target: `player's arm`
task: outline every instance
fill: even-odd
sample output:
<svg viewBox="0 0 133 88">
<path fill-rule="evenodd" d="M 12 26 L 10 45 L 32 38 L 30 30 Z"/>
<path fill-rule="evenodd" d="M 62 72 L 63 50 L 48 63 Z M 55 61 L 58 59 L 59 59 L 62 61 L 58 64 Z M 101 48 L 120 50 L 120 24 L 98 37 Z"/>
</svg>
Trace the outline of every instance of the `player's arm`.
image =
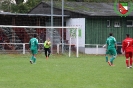
<svg viewBox="0 0 133 88">
<path fill-rule="evenodd" d="M 36 41 L 37 49 L 39 49 L 38 40 Z"/>
<path fill-rule="evenodd" d="M 125 44 L 123 40 L 122 45 L 122 50 L 124 53 L 125 49 Z"/>
<path fill-rule="evenodd" d="M 117 43 L 115 38 L 114 37 L 115 47 L 117 51 Z"/>
<path fill-rule="evenodd" d="M 106 44 L 104 44 L 103 47 L 104 49 L 106 46 Z"/>
<path fill-rule="evenodd" d="M 45 40 L 44 45 L 45 47 L 47 42 Z"/>
</svg>

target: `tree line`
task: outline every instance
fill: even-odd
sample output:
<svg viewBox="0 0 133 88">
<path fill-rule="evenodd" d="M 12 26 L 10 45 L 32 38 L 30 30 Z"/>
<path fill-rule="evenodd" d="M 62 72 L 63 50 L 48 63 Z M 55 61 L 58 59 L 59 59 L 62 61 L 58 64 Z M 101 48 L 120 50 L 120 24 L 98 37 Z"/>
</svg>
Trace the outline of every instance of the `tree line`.
<svg viewBox="0 0 133 88">
<path fill-rule="evenodd" d="M 24 2 L 23 4 L 24 0 L 13 0 L 17 3 L 11 3 L 11 0 L 1 0 L 0 3 L 0 10 L 2 10 L 6 12 L 19 13 L 26 13 L 33 8 L 38 4 L 43 1 L 52 1 L 50 0 L 28 0 L 25 4 Z M 113 2 L 111 3 L 115 2 L 117 0 L 68 0 L 64 0 L 64 3 L 66 1 L 81 2 L 98 2 L 96 3 L 103 2 Z M 118 0 L 117 1 L 122 2 L 128 2 L 133 1 L 133 0 Z M 60 1 L 60 2 L 63 0 L 52 0 L 55 1 Z"/>
</svg>

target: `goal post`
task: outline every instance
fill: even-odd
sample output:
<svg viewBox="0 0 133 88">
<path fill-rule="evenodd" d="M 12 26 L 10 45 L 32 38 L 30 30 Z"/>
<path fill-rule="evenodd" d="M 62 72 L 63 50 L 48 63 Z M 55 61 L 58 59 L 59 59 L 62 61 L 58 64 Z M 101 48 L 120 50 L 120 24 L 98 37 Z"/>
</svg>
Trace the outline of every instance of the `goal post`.
<svg viewBox="0 0 133 88">
<path fill-rule="evenodd" d="M 79 43 L 78 38 L 78 33 L 79 35 L 78 30 L 78 28 L 71 28 L 70 31 L 70 37 L 69 41 L 70 39 L 69 46 L 70 44 L 69 49 L 69 58 L 71 55 L 71 48 L 72 42 L 72 38 L 76 38 L 76 46 L 77 44 L 76 50 L 76 54 L 78 58 L 79 56 L 79 50 L 78 46 L 79 48 L 78 44 L 79 46 L 78 41 Z"/>
<path fill-rule="evenodd" d="M 53 52 L 54 53 L 52 54 L 57 53 L 57 47 L 58 49 L 57 45 L 63 46 L 64 45 L 68 46 L 69 48 L 68 54 L 69 58 L 71 56 L 72 46 L 72 42 L 74 39 L 76 57 L 79 57 L 79 51 L 78 47 L 79 49 L 78 38 L 78 27 L 70 27 L 64 26 L 66 27 L 58 26 L 53 26 L 55 27 L 47 26 L 21 26 L 5 25 L 0 25 L 0 34 L 3 36 L 4 40 L 4 41 L 0 43 L 0 45 L 8 45 L 1 48 L 4 48 L 7 52 L 7 50 L 11 50 L 13 49 L 17 51 L 18 50 L 22 50 L 24 55 L 25 53 L 26 52 L 28 48 L 27 49 L 29 41 L 33 34 L 37 34 L 38 37 L 37 37 L 39 41 L 39 49 L 40 47 L 42 51 L 43 49 L 43 44 L 45 40 L 49 37 L 52 41 L 51 40 L 52 44 L 51 47 Z M 62 35 L 64 39 L 62 39 L 70 42 L 67 43 L 61 41 Z M 62 34 L 62 30 L 65 30 L 64 34 Z M 75 30 L 72 34 L 71 30 Z M 61 50 L 63 49 L 59 49 L 59 53 Z M 65 39 L 64 37 L 65 35 Z"/>
</svg>

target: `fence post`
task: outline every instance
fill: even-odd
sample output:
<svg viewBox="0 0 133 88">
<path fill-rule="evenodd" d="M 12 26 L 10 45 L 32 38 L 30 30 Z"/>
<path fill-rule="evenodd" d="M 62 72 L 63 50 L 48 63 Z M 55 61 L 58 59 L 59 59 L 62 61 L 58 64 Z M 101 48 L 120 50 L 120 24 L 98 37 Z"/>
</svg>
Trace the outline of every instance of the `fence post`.
<svg viewBox="0 0 133 88">
<path fill-rule="evenodd" d="M 25 43 L 23 43 L 23 54 L 25 54 Z"/>
<path fill-rule="evenodd" d="M 96 46 L 96 55 L 98 55 L 98 43 Z"/>
<path fill-rule="evenodd" d="M 68 45 L 69 47 L 69 58 L 71 55 L 71 38 L 70 36 L 70 41 Z"/>
<path fill-rule="evenodd" d="M 59 54 L 59 44 L 57 44 L 57 54 Z"/>
</svg>

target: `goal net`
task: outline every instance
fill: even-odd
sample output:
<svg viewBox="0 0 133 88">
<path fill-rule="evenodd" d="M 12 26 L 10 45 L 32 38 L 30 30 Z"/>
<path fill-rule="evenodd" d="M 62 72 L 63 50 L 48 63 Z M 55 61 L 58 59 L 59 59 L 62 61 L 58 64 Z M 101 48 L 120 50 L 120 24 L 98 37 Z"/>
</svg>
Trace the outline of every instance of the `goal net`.
<svg viewBox="0 0 133 88">
<path fill-rule="evenodd" d="M 74 56 L 78 57 L 78 28 L 76 27 L 54 27 L 36 26 L 20 26 L 4 25 L 0 25 L 0 53 L 20 53 L 25 54 L 30 52 L 29 47 L 29 41 L 31 37 L 32 39 L 33 34 L 37 34 L 37 38 L 39 43 L 39 53 L 44 53 L 44 41 L 48 38 L 50 38 L 51 42 L 51 50 L 52 54 L 61 54 L 68 55 L 70 57 L 72 55 L 76 55 Z"/>
</svg>

